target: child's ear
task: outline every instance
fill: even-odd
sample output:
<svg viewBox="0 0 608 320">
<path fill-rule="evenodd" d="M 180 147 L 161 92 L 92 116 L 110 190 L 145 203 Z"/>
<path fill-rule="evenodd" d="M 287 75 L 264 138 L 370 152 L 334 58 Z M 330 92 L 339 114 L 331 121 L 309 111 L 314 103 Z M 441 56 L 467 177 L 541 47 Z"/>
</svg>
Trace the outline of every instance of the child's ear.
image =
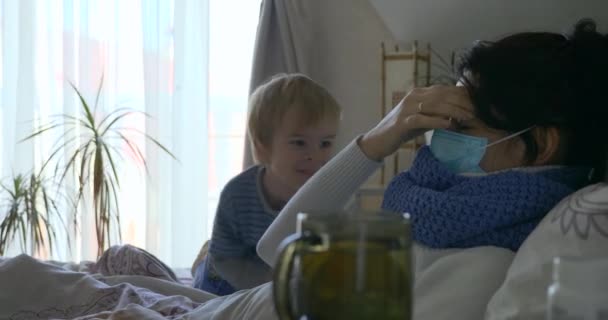
<svg viewBox="0 0 608 320">
<path fill-rule="evenodd" d="M 257 161 L 258 163 L 262 164 L 266 164 L 270 162 L 270 149 L 261 142 L 258 140 L 253 140 L 253 149 L 254 157 Z"/>
<path fill-rule="evenodd" d="M 537 157 L 535 161 L 535 165 L 549 165 L 555 163 L 559 163 L 561 159 L 562 155 L 562 151 L 560 147 L 561 143 L 559 130 L 554 127 L 547 127 L 543 128 L 537 127 L 533 131 L 538 147 L 538 153 Z"/>
</svg>

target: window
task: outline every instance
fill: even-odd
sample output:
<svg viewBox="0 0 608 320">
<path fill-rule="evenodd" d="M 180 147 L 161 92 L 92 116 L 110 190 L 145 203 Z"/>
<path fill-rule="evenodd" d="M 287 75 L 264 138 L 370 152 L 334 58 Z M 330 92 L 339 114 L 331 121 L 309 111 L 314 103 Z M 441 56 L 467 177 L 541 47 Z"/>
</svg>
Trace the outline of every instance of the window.
<svg viewBox="0 0 608 320">
<path fill-rule="evenodd" d="M 45 135 L 26 143 L 16 143 L 57 114 L 80 115 L 79 102 L 67 82 L 73 82 L 88 100 L 93 101 L 102 75 L 104 83 L 98 111 L 95 116 L 99 119 L 120 108 L 127 107 L 149 113 L 153 118 L 137 116 L 127 118 L 120 126 L 130 130 L 140 130 L 156 138 L 178 156 L 179 164 L 155 150 L 154 145 L 134 133 L 133 137 L 147 159 L 151 175 L 135 169 L 139 157 L 125 144 L 117 146 L 123 157 L 118 166 L 120 181 L 119 201 L 123 241 L 148 250 L 170 265 L 177 267 L 189 266 L 205 240 L 210 238 L 217 202 L 223 186 L 242 169 L 249 83 L 260 1 L 246 0 L 148 0 L 144 1 L 58 0 L 53 2 L 3 1 L 0 6 L 1 29 L 0 35 L 0 147 L 2 151 L 0 170 L 2 179 L 40 167 L 59 135 Z M 64 260 L 92 260 L 96 256 L 93 215 L 84 211 L 79 215 L 80 233 L 72 235 L 71 252 L 63 239 L 58 239 L 59 251 L 53 258 Z M 17 254 L 18 246 L 10 253 Z"/>
</svg>

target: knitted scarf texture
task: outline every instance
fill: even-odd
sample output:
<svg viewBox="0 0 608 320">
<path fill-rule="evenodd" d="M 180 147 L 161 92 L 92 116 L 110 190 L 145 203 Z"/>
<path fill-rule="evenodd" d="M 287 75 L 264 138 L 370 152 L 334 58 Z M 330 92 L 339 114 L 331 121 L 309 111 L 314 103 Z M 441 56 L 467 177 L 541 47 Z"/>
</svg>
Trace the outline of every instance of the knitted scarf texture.
<svg viewBox="0 0 608 320">
<path fill-rule="evenodd" d="M 433 248 L 466 248 L 480 246 L 496 246 L 516 251 L 544 216 L 563 198 L 586 184 L 588 169 L 568 167 L 549 167 L 537 169 L 514 169 L 477 176 L 456 175 L 443 166 L 433 155 L 426 145 L 418 151 L 411 169 L 400 174 L 391 181 L 384 195 L 383 208 L 392 211 L 410 214 L 412 221 L 413 240 Z"/>
</svg>

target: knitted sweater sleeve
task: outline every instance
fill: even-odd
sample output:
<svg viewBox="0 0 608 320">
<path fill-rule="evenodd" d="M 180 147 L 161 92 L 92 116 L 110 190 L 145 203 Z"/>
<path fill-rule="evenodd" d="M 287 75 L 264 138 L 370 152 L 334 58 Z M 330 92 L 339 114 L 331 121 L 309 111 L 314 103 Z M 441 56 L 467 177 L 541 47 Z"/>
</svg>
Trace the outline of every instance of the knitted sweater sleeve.
<svg viewBox="0 0 608 320">
<path fill-rule="evenodd" d="M 379 167 L 381 163 L 368 159 L 357 144 L 358 139 L 353 141 L 324 166 L 300 188 L 298 192 L 293 196 L 261 238 L 257 246 L 258 255 L 270 266 L 274 266 L 278 252 L 278 248 L 282 240 L 296 232 L 296 222 L 297 214 L 301 212 L 329 212 L 343 210 L 349 199 L 354 193 Z"/>
</svg>

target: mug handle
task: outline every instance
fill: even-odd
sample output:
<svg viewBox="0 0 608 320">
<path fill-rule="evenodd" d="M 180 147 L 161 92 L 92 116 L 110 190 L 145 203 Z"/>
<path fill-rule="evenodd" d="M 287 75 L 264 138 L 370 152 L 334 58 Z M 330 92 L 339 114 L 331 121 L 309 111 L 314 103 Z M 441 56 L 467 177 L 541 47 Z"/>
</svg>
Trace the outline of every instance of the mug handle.
<svg viewBox="0 0 608 320">
<path fill-rule="evenodd" d="M 293 234 L 284 239 L 280 246 L 280 251 L 275 268 L 273 279 L 273 291 L 275 307 L 280 320 L 293 320 L 291 301 L 289 297 L 289 280 L 291 276 L 293 265 L 292 261 L 296 253 L 300 251 L 308 241 L 319 238 L 309 233 L 303 234 Z"/>
</svg>

